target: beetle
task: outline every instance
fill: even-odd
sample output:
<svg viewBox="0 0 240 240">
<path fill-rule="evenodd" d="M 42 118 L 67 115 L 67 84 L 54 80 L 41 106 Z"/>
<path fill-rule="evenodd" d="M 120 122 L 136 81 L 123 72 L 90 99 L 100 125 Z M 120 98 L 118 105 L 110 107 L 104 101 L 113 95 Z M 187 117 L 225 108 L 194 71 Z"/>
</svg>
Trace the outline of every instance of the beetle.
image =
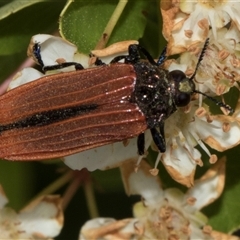
<svg viewBox="0 0 240 240">
<path fill-rule="evenodd" d="M 138 136 L 137 144 L 139 154 L 144 155 L 144 133 L 146 129 L 150 129 L 154 141 L 160 152 L 165 152 L 166 148 L 164 136 L 164 121 L 180 107 L 188 105 L 191 99 L 192 94 L 198 93 L 193 80 L 208 44 L 207 40 L 200 55 L 195 71 L 189 79 L 182 71 L 176 70 L 170 72 L 161 66 L 166 57 L 166 49 L 164 49 L 157 63 L 144 48 L 136 44 L 130 45 L 128 55 L 115 57 L 109 65 L 105 64 L 98 59 L 96 63 L 99 67 L 84 69 L 79 63 L 69 62 L 51 66 L 44 66 L 41 56 L 40 46 L 37 42 L 33 48 L 33 52 L 44 71 L 63 68 L 74 64 L 77 71 L 67 72 L 44 76 L 35 81 L 20 86 L 11 90 L 0 97 L 0 157 L 9 160 L 41 160 L 62 157 L 100 146 L 120 141 Z M 215 102 L 231 111 L 230 107 L 221 102 Z M 140 52 L 146 57 L 147 61 L 140 60 Z M 122 59 L 125 63 L 119 63 Z"/>
</svg>

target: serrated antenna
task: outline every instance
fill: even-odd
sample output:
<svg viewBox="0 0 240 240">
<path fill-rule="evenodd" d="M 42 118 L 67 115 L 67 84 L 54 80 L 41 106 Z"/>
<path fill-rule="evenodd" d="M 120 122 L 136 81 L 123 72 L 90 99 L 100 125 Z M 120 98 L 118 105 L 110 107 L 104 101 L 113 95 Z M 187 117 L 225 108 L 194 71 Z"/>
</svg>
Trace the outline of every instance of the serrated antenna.
<svg viewBox="0 0 240 240">
<path fill-rule="evenodd" d="M 218 106 L 222 107 L 229 111 L 231 114 L 235 111 L 228 105 L 227 105 L 221 101 L 219 101 L 213 97 L 209 96 L 206 94 L 198 90 L 194 90 L 193 92 L 201 94 L 206 97 L 213 102 Z M 209 38 L 207 38 L 205 42 L 202 50 L 197 63 L 196 66 L 195 70 L 193 74 L 190 79 L 192 82 L 197 72 L 198 68 L 200 64 L 203 59 L 205 52 L 209 43 Z"/>
<path fill-rule="evenodd" d="M 196 66 L 195 70 L 193 74 L 190 78 L 190 80 L 194 81 L 193 80 L 196 74 L 200 64 L 203 59 L 205 52 L 209 43 L 209 38 L 207 38 L 205 42 L 202 50 L 197 63 Z"/>
<path fill-rule="evenodd" d="M 201 94 L 206 97 L 213 102 L 218 106 L 222 107 L 229 111 L 231 114 L 234 113 L 233 107 L 232 109 L 229 105 L 228 105 L 224 103 L 221 101 L 219 101 L 213 97 L 209 96 L 206 94 L 200 91 L 196 90 L 193 91 L 196 93 L 197 93 Z"/>
</svg>

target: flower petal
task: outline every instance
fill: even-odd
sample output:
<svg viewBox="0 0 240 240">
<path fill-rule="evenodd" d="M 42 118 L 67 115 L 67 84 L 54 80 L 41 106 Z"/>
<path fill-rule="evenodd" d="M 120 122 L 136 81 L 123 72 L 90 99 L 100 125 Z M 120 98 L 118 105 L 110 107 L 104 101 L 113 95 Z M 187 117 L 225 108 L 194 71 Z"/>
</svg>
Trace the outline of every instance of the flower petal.
<svg viewBox="0 0 240 240">
<path fill-rule="evenodd" d="M 176 149 L 169 145 L 168 144 L 167 149 L 163 157 L 162 161 L 166 169 L 173 179 L 178 182 L 188 187 L 189 187 L 193 186 L 194 178 L 197 163 L 193 160 L 201 157 L 200 153 L 196 149 L 189 151 L 188 150 L 186 146 L 181 146 L 179 143 Z M 198 153 L 198 156 L 192 156 L 190 152 L 194 152 Z"/>
<path fill-rule="evenodd" d="M 146 205 L 149 205 L 154 204 L 160 201 L 163 197 L 162 193 L 161 184 L 158 177 L 154 177 L 150 172 L 151 168 L 145 161 L 142 161 L 136 173 L 133 170 L 135 165 L 135 161 L 127 161 L 120 167 L 121 171 L 122 177 L 124 184 L 126 193 L 129 195 L 133 195 L 137 194 L 142 196 Z"/>
<path fill-rule="evenodd" d="M 14 77 L 10 83 L 8 87 L 8 90 L 10 90 L 14 88 L 27 83 L 35 80 L 43 76 L 44 75 L 40 72 L 32 68 L 24 68 L 22 71 L 17 73 Z"/>
<path fill-rule="evenodd" d="M 224 151 L 237 145 L 240 143 L 240 126 L 239 124 L 233 117 L 229 116 L 219 115 L 211 116 L 211 122 L 209 122 L 206 116 L 200 116 L 198 115 L 195 120 L 196 121 L 195 128 L 198 135 L 200 139 L 201 139 L 213 148 L 219 151 Z"/>
<path fill-rule="evenodd" d="M 138 221 L 135 219 L 126 219 L 117 221 L 117 220 L 110 218 L 96 218 L 94 219 L 89 221 L 85 223 L 82 227 L 80 232 L 79 239 L 83 240 L 102 239 L 107 239 L 105 240 L 112 239 L 132 239 L 134 235 L 135 237 L 139 235 L 139 232 L 136 226 Z"/>
<path fill-rule="evenodd" d="M 42 237 L 54 237 L 58 235 L 62 227 L 63 223 L 63 213 L 61 207 L 61 200 L 59 196 L 46 196 L 37 200 L 27 207 L 20 212 L 19 217 L 20 222 L 19 227 L 23 230 L 30 235 Z"/>
<path fill-rule="evenodd" d="M 187 201 L 188 198 L 195 198 L 196 200 L 193 206 L 194 210 L 199 210 L 205 206 L 208 205 L 217 199 L 221 194 L 223 190 L 225 182 L 225 167 L 226 159 L 227 158 L 223 157 L 198 180 L 196 180 L 193 188 L 189 189 L 185 196 Z"/>
<path fill-rule="evenodd" d="M 38 64 L 38 62 L 33 53 L 33 45 L 37 43 L 40 45 L 41 49 L 41 55 L 43 62 L 45 66 L 54 65 L 58 63 L 58 59 L 62 59 L 62 61 L 68 62 L 72 62 L 74 58 L 74 56 L 77 51 L 77 47 L 73 44 L 59 37 L 51 36 L 53 35 L 41 34 L 37 34 L 39 35 L 34 35 L 31 40 L 28 49 L 28 56 L 31 56 Z"/>
<path fill-rule="evenodd" d="M 106 145 L 85 151 L 70 156 L 64 157 L 64 163 L 72 169 L 76 170 L 80 170 L 86 167 L 89 171 L 93 171 L 97 169 L 104 170 L 116 167 L 120 165 L 120 164 L 128 159 L 138 159 L 137 146 L 137 139 L 133 138 L 128 140 L 124 142 L 118 142 L 111 144 Z M 146 130 L 145 135 L 145 146 L 147 150 L 152 140 L 150 132 Z"/>
</svg>

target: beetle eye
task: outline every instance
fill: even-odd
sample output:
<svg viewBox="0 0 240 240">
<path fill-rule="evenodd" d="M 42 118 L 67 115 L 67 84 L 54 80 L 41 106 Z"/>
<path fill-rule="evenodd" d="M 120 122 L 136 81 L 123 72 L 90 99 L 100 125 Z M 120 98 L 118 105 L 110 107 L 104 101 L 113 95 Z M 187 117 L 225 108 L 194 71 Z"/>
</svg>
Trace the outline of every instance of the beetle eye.
<svg viewBox="0 0 240 240">
<path fill-rule="evenodd" d="M 169 71 L 169 75 L 172 79 L 173 80 L 175 81 L 173 82 L 181 82 L 184 78 L 185 80 L 186 76 L 182 71 L 178 70 L 174 70 L 170 72 Z"/>
<path fill-rule="evenodd" d="M 188 93 L 179 93 L 175 98 L 175 102 L 178 107 L 183 107 L 187 105 L 190 101 L 190 94 Z"/>
</svg>

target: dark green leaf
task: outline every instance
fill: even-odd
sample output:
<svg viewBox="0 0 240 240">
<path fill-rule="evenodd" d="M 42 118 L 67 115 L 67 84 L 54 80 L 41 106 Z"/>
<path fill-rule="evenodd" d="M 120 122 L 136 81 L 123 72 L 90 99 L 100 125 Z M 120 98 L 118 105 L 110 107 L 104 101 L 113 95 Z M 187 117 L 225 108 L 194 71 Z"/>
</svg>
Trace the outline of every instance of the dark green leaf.
<svg viewBox="0 0 240 240">
<path fill-rule="evenodd" d="M 94 1 L 96 0 L 82 1 L 81 0 L 72 2 L 63 15 L 60 20 L 60 28 L 64 37 L 78 46 L 79 50 L 85 53 L 89 53 L 90 50 L 94 49 L 96 45 L 101 38 L 105 28 L 113 12 L 117 5 L 118 1 L 114 0 L 108 0 Z M 134 0 L 129 0 L 118 22 L 113 31 L 108 44 L 125 40 L 136 40 L 142 37 L 143 35 L 146 24 L 146 17 L 144 13 L 148 11 L 149 4 L 156 1 Z"/>
</svg>

